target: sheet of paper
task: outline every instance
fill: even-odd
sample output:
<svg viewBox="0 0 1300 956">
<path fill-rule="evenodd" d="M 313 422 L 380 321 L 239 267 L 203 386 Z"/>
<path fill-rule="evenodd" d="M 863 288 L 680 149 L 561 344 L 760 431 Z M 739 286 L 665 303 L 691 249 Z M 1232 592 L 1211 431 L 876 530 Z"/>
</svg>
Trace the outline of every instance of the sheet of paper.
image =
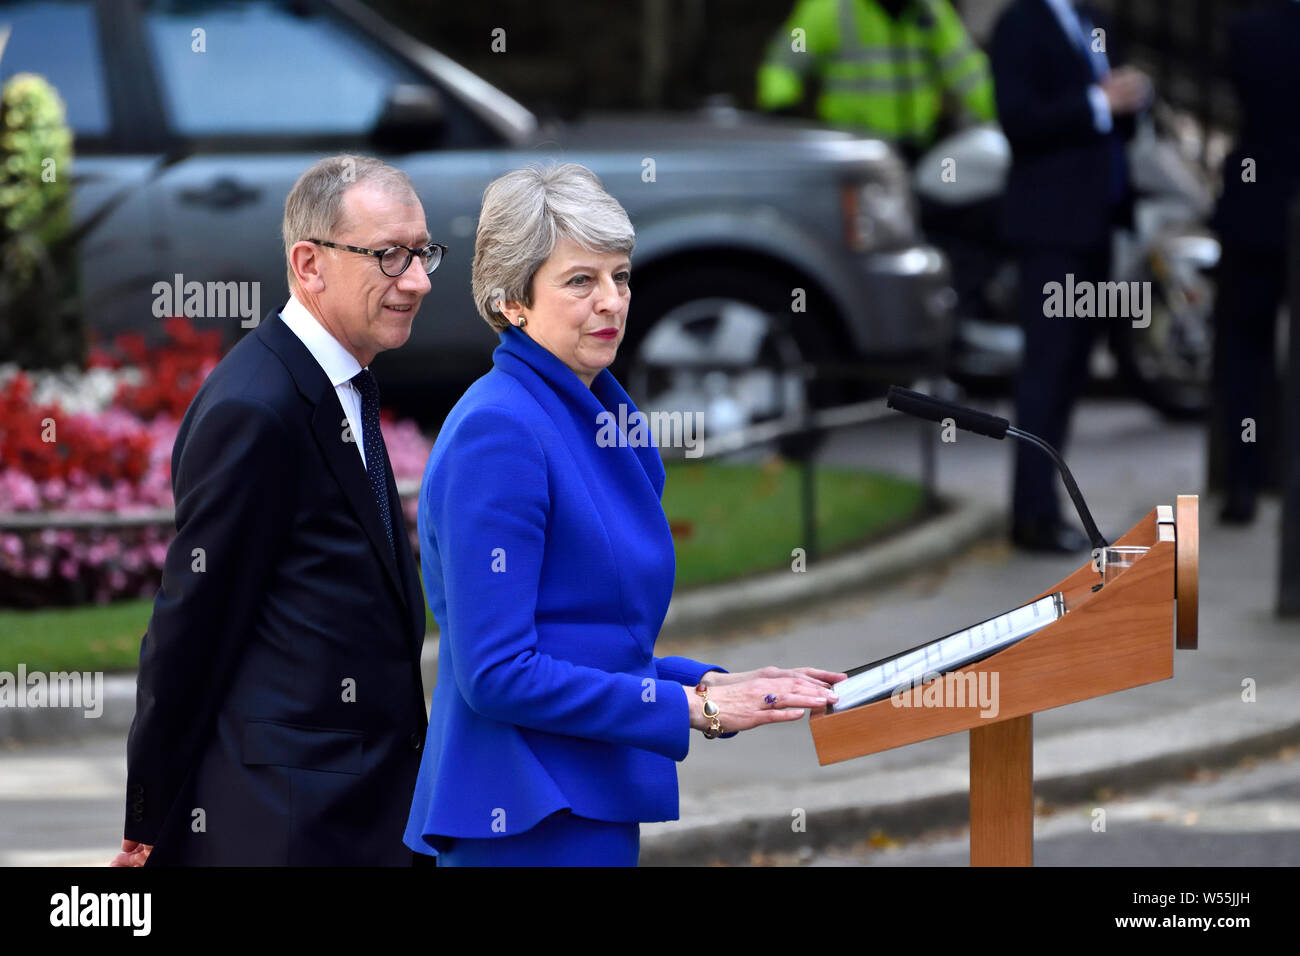
<svg viewBox="0 0 1300 956">
<path fill-rule="evenodd" d="M 911 685 L 928 674 L 941 674 L 981 659 L 1032 634 L 1059 618 L 1065 612 L 1062 594 L 1058 592 L 927 644 L 865 667 L 834 686 L 839 699 L 832 711 L 840 711 L 889 696 L 897 688 Z"/>
</svg>

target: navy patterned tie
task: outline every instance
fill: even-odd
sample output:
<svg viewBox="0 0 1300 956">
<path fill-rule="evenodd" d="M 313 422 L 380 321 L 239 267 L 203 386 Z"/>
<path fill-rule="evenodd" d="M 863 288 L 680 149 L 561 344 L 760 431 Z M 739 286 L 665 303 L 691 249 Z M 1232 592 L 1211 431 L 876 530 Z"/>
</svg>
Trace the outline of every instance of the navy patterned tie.
<svg viewBox="0 0 1300 956">
<path fill-rule="evenodd" d="M 361 413 L 366 470 L 387 535 L 390 547 L 394 549 L 391 515 L 387 490 L 384 449 L 379 420 L 379 390 L 372 373 L 367 369 L 363 369 L 350 381 L 361 395 Z"/>
</svg>

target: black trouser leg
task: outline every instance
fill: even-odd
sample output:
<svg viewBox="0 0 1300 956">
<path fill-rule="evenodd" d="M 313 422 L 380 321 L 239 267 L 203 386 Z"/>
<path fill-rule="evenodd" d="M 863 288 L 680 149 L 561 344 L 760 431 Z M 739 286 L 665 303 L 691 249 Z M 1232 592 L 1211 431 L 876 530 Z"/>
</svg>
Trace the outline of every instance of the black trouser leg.
<svg viewBox="0 0 1300 956">
<path fill-rule="evenodd" d="M 1055 281 L 1065 287 L 1071 273 L 1075 283 L 1107 281 L 1109 269 L 1109 249 L 1075 250 L 1036 248 L 1022 250 L 1019 256 L 1019 315 L 1025 335 L 1025 349 L 1015 389 L 1015 425 L 1042 438 L 1064 455 L 1072 409 L 1087 380 L 1089 356 L 1095 336 L 1106 322 L 1127 320 L 1122 318 L 1086 318 L 1045 315 L 1045 285 Z M 1028 523 L 1059 521 L 1058 472 L 1049 457 L 1038 449 L 1016 441 L 1012 510 L 1014 521 Z"/>
<path fill-rule="evenodd" d="M 1275 335 L 1277 316 L 1285 286 L 1286 268 L 1283 254 L 1225 245 L 1216 300 L 1215 323 L 1215 384 L 1220 412 L 1214 425 L 1219 429 L 1224 458 L 1225 497 L 1252 500 L 1264 484 L 1269 456 L 1274 447 L 1273 431 L 1280 425 L 1276 412 L 1264 406 L 1276 394 Z M 1254 442 L 1243 440 L 1247 419 L 1254 422 Z"/>
</svg>

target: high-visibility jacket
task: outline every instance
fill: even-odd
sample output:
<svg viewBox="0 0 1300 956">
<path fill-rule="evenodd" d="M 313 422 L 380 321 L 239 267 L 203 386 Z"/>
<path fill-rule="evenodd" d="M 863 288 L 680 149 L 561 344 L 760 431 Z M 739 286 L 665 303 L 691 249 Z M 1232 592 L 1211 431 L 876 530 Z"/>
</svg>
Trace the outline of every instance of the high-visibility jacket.
<svg viewBox="0 0 1300 956">
<path fill-rule="evenodd" d="M 758 75 L 757 101 L 760 109 L 779 109 L 799 104 L 803 100 L 805 80 L 816 74 L 822 82 L 816 106 L 820 118 L 833 125 L 855 128 L 904 146 L 923 147 L 933 139 L 947 93 L 967 121 L 990 121 L 996 116 L 992 80 L 986 57 L 972 42 L 949 0 L 911 0 L 896 20 L 875 0 L 799 0 L 792 13 L 770 45 Z"/>
</svg>

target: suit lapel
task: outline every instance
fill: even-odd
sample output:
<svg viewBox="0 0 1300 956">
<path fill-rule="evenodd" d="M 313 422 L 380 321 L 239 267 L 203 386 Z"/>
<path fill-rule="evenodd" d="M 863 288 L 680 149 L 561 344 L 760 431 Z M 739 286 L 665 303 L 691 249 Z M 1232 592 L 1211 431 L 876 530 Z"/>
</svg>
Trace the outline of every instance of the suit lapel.
<svg viewBox="0 0 1300 956">
<path fill-rule="evenodd" d="M 1068 62 L 1074 62 L 1074 73 L 1084 75 L 1088 84 L 1095 81 L 1092 66 L 1087 51 L 1080 47 L 1079 40 L 1069 35 L 1066 28 L 1050 5 L 1047 0 L 1039 0 L 1040 16 L 1045 17 L 1046 21 L 1040 28 L 1040 36 L 1055 35 L 1059 52 L 1063 47 Z M 1045 31 L 1050 28 L 1051 35 Z M 1091 10 L 1087 13 L 1091 18 Z M 1079 12 L 1076 8 L 1076 18 Z M 1079 26 L 1082 30 L 1082 21 Z"/>
<path fill-rule="evenodd" d="M 315 438 L 325 460 L 366 533 L 377 556 L 384 566 L 390 581 L 403 603 L 407 603 L 406 590 L 401 581 L 398 570 L 366 471 L 354 440 L 344 440 L 344 434 L 349 431 L 346 416 L 332 387 L 316 407 L 312 422 Z M 394 522 L 394 536 L 397 530 Z"/>
<path fill-rule="evenodd" d="M 660 451 L 653 441 L 629 445 L 652 488 L 657 499 L 661 500 L 666 480 L 666 474 Z M 603 406 L 615 416 L 620 405 L 624 405 L 629 409 L 628 416 L 637 408 L 622 386 L 606 368 L 596 376 L 591 389 Z"/>
<path fill-rule="evenodd" d="M 308 349 L 282 321 L 276 308 L 260 325 L 257 332 L 271 349 L 285 362 L 301 394 L 315 405 L 312 422 L 314 436 L 323 457 L 364 531 L 402 605 L 409 605 L 408 588 L 403 584 L 356 442 L 343 438 L 348 432 L 347 419 L 333 386 Z M 395 488 L 385 450 L 391 501 L 396 501 Z M 398 524 L 394 520 L 394 534 L 396 538 Z"/>
<path fill-rule="evenodd" d="M 600 372 L 589 389 L 553 355 L 511 326 L 502 333 L 503 344 L 493 354 L 495 366 L 514 378 L 530 393 L 561 434 L 578 474 L 586 478 L 585 487 L 593 507 L 593 520 L 601 524 L 607 538 L 612 541 L 620 534 L 635 536 L 639 551 L 660 547 L 668 562 L 674 562 L 671 533 L 661 502 L 665 473 L 658 448 L 653 441 L 638 442 L 626 441 L 600 448 L 596 440 L 602 413 L 622 419 L 619 406 L 625 404 L 628 421 L 638 409 L 607 369 Z M 618 568 L 624 609 L 649 610 L 659 600 L 637 583 L 626 579 Z M 662 621 L 647 621 L 645 628 L 628 630 L 650 652 Z M 667 575 L 661 605 L 666 608 L 672 592 L 672 574 Z"/>
</svg>

